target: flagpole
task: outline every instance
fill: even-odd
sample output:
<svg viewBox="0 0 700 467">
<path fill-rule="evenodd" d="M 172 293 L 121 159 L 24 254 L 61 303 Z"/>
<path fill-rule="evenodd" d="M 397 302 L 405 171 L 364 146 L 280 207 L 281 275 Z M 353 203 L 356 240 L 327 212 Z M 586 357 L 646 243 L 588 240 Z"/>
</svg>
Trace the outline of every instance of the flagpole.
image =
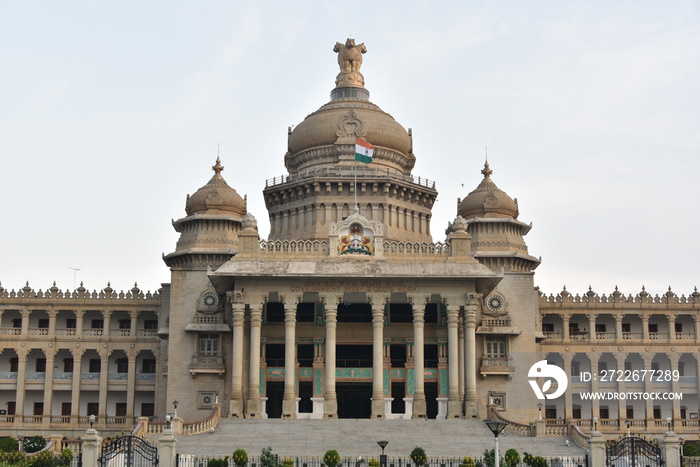
<svg viewBox="0 0 700 467">
<path fill-rule="evenodd" d="M 356 173 L 357 165 L 357 159 L 355 159 L 354 168 L 354 193 L 355 207 L 358 211 L 358 215 L 359 213 L 359 208 L 357 200 L 357 171 Z"/>
</svg>

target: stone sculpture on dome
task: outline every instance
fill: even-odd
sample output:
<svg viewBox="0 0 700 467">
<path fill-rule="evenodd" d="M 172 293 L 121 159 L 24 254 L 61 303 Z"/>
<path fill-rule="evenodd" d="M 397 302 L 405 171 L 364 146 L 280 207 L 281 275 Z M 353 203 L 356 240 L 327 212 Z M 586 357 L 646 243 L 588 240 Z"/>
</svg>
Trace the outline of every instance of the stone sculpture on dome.
<svg viewBox="0 0 700 467">
<path fill-rule="evenodd" d="M 356 45 L 354 39 L 348 38 L 344 44 L 337 42 L 332 50 L 338 54 L 338 63 L 340 67 L 340 72 L 336 80 L 336 86 L 340 87 L 345 86 L 364 86 L 364 79 L 360 71 L 363 59 L 362 54 L 366 53 L 367 49 L 364 43 Z"/>
</svg>

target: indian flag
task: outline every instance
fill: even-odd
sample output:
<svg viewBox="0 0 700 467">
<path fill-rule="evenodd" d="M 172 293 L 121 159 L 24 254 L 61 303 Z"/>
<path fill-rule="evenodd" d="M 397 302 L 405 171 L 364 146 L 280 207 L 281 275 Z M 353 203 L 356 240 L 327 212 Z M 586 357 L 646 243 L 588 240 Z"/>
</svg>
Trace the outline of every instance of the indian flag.
<svg viewBox="0 0 700 467">
<path fill-rule="evenodd" d="M 355 160 L 365 163 L 370 163 L 372 160 L 374 147 L 368 142 L 359 138 L 356 138 L 356 151 Z"/>
</svg>

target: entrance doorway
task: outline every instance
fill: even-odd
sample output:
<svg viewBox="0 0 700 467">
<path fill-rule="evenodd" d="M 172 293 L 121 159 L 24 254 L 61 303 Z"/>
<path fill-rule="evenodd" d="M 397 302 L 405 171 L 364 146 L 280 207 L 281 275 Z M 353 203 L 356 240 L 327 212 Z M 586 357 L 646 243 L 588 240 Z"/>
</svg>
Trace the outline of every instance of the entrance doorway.
<svg viewBox="0 0 700 467">
<path fill-rule="evenodd" d="M 424 383 L 426 402 L 426 406 L 427 418 L 432 419 L 436 419 L 438 412 L 438 403 L 437 399 L 438 395 L 438 383 L 434 382 L 426 382 Z"/>
<path fill-rule="evenodd" d="M 372 383 L 368 382 L 364 383 L 350 382 L 352 383 L 336 383 L 336 390 L 338 405 L 338 417 L 342 419 L 351 419 L 370 418 L 371 412 Z"/>
<path fill-rule="evenodd" d="M 284 382 L 275 381 L 277 382 L 268 381 L 266 393 L 268 398 L 266 405 L 266 409 L 268 418 L 281 418 L 282 414 L 282 403 L 284 392 Z"/>
</svg>

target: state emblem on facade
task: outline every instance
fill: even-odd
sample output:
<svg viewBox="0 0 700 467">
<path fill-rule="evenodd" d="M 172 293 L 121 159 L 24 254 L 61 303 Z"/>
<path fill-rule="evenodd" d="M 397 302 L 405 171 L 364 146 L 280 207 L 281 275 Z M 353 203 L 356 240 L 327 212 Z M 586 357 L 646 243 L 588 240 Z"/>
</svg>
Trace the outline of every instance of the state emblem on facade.
<svg viewBox="0 0 700 467">
<path fill-rule="evenodd" d="M 341 255 L 351 255 L 355 254 L 364 255 L 373 255 L 373 250 L 372 239 L 369 237 L 364 235 L 362 226 L 358 224 L 353 224 L 348 235 L 342 236 L 339 246 Z"/>
</svg>

